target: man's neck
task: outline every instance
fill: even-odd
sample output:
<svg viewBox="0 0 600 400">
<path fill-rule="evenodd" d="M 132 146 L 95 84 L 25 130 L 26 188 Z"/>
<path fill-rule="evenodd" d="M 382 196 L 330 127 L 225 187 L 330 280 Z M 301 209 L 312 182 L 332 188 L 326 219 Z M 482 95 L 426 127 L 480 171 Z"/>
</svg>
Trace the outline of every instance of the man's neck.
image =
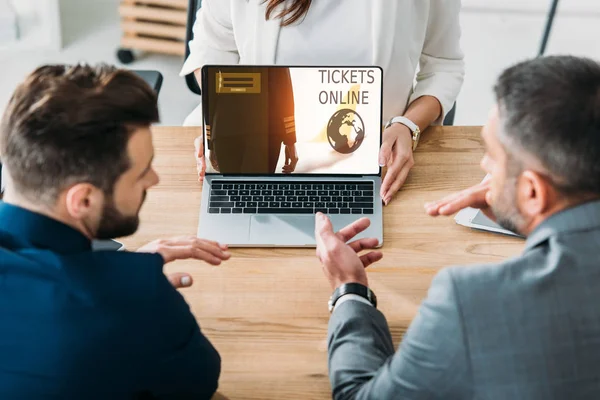
<svg viewBox="0 0 600 400">
<path fill-rule="evenodd" d="M 557 201 L 553 206 L 549 207 L 547 211 L 533 219 L 529 225 L 523 230 L 525 235 L 526 236 L 530 235 L 536 228 L 553 215 L 571 208 L 573 208 L 586 203 L 600 200 L 600 196 L 593 194 L 595 195 L 588 195 L 580 196 L 577 198 L 563 198 Z"/>
<path fill-rule="evenodd" d="M 86 231 L 84 227 L 71 219 L 64 213 L 58 210 L 58 206 L 53 208 L 48 206 L 36 204 L 29 200 L 21 196 L 16 195 L 10 190 L 5 190 L 5 192 L 2 200 L 8 204 L 16 206 L 35 213 L 40 214 L 69 226 L 76 230 L 91 240 L 92 238 L 90 234 Z"/>
</svg>

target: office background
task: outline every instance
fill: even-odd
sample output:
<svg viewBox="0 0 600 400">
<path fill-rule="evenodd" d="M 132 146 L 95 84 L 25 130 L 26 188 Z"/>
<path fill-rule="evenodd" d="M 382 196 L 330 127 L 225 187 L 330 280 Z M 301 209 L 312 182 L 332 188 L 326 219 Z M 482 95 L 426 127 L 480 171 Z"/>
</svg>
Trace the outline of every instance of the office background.
<svg viewBox="0 0 600 400">
<path fill-rule="evenodd" d="M 491 87 L 499 72 L 509 65 L 537 54 L 551 0 L 463 0 L 462 23 L 462 46 L 466 56 L 466 79 L 458 101 L 455 125 L 479 125 L 484 123 L 489 109 L 493 102 Z M 121 34 L 118 11 L 119 0 L 17 0 L 26 16 L 20 16 L 25 22 L 30 24 L 40 17 L 47 32 L 40 32 L 39 37 L 44 39 L 39 46 L 4 46 L 0 42 L 0 109 L 3 110 L 14 88 L 23 77 L 37 66 L 46 63 L 104 62 L 119 64 L 115 54 L 118 47 Z M 561 0 L 546 54 L 575 54 L 600 59 L 600 47 L 595 43 L 600 33 L 600 3 L 595 0 Z M 184 119 L 198 102 L 198 97 L 189 91 L 183 79 L 178 76 L 182 61 L 181 57 L 157 54 L 145 54 L 126 67 L 134 69 L 149 69 L 158 70 L 165 76 L 160 98 L 160 106 L 163 125 L 181 125 Z M 56 10 L 56 19 L 60 20 L 58 28 L 63 40 L 59 47 L 55 41 L 57 26 L 52 19 L 52 10 Z M 45 17 L 26 14 L 35 9 L 44 10 Z"/>
</svg>

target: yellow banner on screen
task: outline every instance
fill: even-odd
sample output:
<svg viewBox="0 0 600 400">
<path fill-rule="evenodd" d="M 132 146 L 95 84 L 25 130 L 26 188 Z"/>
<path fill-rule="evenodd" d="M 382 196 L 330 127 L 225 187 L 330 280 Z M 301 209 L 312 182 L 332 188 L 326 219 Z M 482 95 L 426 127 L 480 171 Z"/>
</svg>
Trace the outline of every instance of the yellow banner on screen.
<svg viewBox="0 0 600 400">
<path fill-rule="evenodd" d="M 257 94 L 261 93 L 261 73 L 243 73 L 217 72 L 217 83 L 216 92 L 224 94 Z"/>
</svg>

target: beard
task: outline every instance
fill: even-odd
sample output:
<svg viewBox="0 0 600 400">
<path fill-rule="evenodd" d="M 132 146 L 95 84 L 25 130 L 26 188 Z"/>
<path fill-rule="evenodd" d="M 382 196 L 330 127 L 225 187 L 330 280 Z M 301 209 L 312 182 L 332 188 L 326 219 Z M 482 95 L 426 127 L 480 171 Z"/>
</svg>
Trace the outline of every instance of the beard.
<svg viewBox="0 0 600 400">
<path fill-rule="evenodd" d="M 137 231 L 139 224 L 139 212 L 146 197 L 146 192 L 144 192 L 141 203 L 136 212 L 135 215 L 129 216 L 124 215 L 117 209 L 112 196 L 107 196 L 103 209 L 99 225 L 95 237 L 101 240 L 130 236 Z"/>
<path fill-rule="evenodd" d="M 507 230 L 522 235 L 521 229 L 524 225 L 524 217 L 520 212 L 517 205 L 516 178 L 514 179 L 508 179 L 505 183 L 498 198 L 491 207 L 492 212 L 496 217 L 498 225 Z"/>
</svg>

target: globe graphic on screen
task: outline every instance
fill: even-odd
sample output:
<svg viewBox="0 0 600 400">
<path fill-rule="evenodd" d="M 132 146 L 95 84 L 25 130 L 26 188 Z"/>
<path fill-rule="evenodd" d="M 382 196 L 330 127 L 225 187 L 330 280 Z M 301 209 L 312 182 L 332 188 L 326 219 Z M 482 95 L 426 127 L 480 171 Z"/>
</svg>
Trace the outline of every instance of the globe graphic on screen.
<svg viewBox="0 0 600 400">
<path fill-rule="evenodd" d="M 342 109 L 335 112 L 330 119 L 327 126 L 327 135 L 329 142 L 333 149 L 340 153 L 347 154 L 351 153 L 357 150 L 363 142 L 364 136 L 364 126 L 363 121 L 359 114 L 350 109 Z"/>
</svg>

